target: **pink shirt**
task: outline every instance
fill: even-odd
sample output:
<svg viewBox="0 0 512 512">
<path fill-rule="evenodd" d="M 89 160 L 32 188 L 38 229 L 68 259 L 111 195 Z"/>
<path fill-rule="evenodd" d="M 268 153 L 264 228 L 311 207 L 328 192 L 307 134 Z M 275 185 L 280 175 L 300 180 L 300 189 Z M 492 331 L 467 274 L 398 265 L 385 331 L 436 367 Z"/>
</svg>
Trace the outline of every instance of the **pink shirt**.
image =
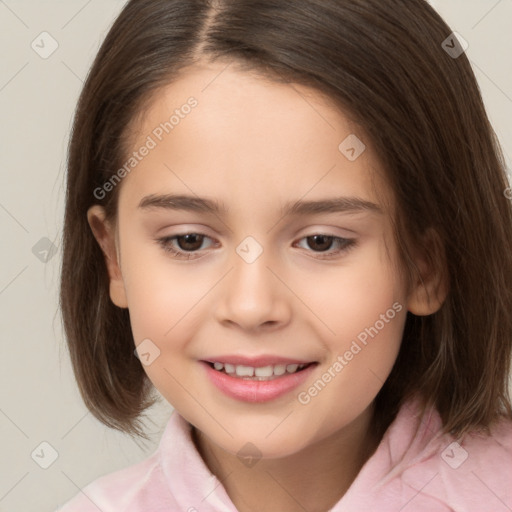
<svg viewBox="0 0 512 512">
<path fill-rule="evenodd" d="M 417 412 L 417 402 L 412 400 L 403 406 L 383 437 L 377 449 L 363 467 L 349 489 L 330 512 L 378 511 L 383 512 L 435 512 L 439 511 L 474 512 L 510 512 L 512 508 L 512 421 L 502 421 L 493 426 L 489 437 L 477 433 L 468 435 L 459 445 L 450 435 L 440 435 L 441 419 L 435 410 L 426 413 L 422 422 Z M 56 512 L 237 512 L 220 481 L 210 472 L 197 451 L 190 436 L 190 426 L 175 410 L 169 420 L 156 451 L 150 457 L 139 463 L 99 478 L 88 485 Z"/>
</svg>

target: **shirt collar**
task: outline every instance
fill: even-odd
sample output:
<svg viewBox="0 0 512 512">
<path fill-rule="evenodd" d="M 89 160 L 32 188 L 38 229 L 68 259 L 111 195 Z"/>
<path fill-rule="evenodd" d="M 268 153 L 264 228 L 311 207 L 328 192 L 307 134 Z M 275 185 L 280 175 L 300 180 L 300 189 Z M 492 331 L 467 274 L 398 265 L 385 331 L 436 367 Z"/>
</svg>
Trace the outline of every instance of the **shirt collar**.
<svg viewBox="0 0 512 512">
<path fill-rule="evenodd" d="M 159 445 L 160 461 L 166 481 L 174 498 L 182 511 L 219 512 L 238 512 L 227 494 L 221 482 L 211 472 L 204 462 L 192 439 L 192 426 L 174 409 L 163 434 Z"/>
<path fill-rule="evenodd" d="M 431 442 L 438 438 L 442 424 L 439 414 L 432 408 L 422 411 L 419 400 L 413 397 L 403 404 L 394 420 L 385 433 L 376 450 L 363 466 L 353 483 L 332 511 L 351 510 L 350 506 L 354 505 L 372 489 L 380 488 L 420 458 L 428 457 L 428 444 L 434 449 L 438 444 Z M 182 511 L 191 512 L 237 512 L 236 508 L 227 494 L 223 485 L 205 464 L 192 439 L 192 426 L 174 409 L 163 434 L 159 445 L 160 461 L 168 488 Z"/>
</svg>

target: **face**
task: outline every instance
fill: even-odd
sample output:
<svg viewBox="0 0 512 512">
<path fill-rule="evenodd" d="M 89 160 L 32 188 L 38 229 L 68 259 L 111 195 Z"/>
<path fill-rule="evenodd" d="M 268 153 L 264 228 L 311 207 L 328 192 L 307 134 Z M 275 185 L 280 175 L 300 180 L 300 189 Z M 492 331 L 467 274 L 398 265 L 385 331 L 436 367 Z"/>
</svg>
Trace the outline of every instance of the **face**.
<svg viewBox="0 0 512 512">
<path fill-rule="evenodd" d="M 386 203 L 394 204 L 368 140 L 346 118 L 315 91 L 302 86 L 271 83 L 230 66 L 216 64 L 193 68 L 158 94 L 132 134 L 136 161 L 120 184 L 117 226 L 108 234 L 119 254 L 119 273 L 110 265 L 112 301 L 129 310 L 134 338 L 149 378 L 176 410 L 217 445 L 235 454 L 249 441 L 266 457 L 284 457 L 348 428 L 368 410 L 390 372 L 398 352 L 410 299 L 396 267 L 398 259 Z M 91 227 L 99 217 L 97 206 L 89 211 Z"/>
</svg>

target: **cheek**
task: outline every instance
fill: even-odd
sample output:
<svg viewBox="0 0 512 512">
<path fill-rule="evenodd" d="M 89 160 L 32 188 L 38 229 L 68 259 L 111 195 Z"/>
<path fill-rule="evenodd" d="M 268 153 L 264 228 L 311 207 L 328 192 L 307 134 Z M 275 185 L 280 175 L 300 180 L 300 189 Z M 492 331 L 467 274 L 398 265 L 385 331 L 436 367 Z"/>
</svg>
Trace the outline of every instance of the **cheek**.
<svg viewBox="0 0 512 512">
<path fill-rule="evenodd" d="M 172 269 L 153 254 L 148 256 L 143 265 L 130 265 L 127 293 L 131 327 L 136 345 L 145 343 L 156 356 L 150 363 L 143 366 L 144 370 L 151 381 L 168 402 L 177 408 L 185 410 L 190 406 L 180 384 L 187 382 L 190 369 L 187 353 L 191 327 L 190 323 L 194 316 L 201 293 L 197 285 L 190 285 L 190 281 L 176 267 Z"/>
<path fill-rule="evenodd" d="M 340 264 L 319 273 L 314 280 L 314 286 L 311 286 L 311 280 L 295 288 L 305 298 L 305 302 L 331 333 L 327 338 L 349 341 L 355 338 L 361 331 L 372 326 L 396 303 L 403 304 L 405 297 L 400 277 L 395 272 L 384 249 L 383 241 L 376 240 L 372 243 L 366 244 L 364 248 L 350 255 Z M 394 318 L 396 310 L 391 309 L 389 316 Z M 399 327 L 394 334 L 400 333 Z"/>
<path fill-rule="evenodd" d="M 207 291 L 207 283 L 195 276 L 183 266 L 170 262 L 163 250 L 150 244 L 146 247 L 136 248 L 134 243 L 127 243 L 125 247 L 125 259 L 123 263 L 123 274 L 132 328 L 136 342 L 146 338 L 152 338 L 164 340 L 171 336 L 177 325 L 187 321 L 189 312 Z"/>
<path fill-rule="evenodd" d="M 318 292 L 313 298 L 320 306 L 323 294 L 324 308 L 320 310 L 324 321 L 335 334 L 322 336 L 329 350 L 330 360 L 326 365 L 336 377 L 325 375 L 325 379 L 333 382 L 325 394 L 326 403 L 333 401 L 339 403 L 349 402 L 357 409 L 356 404 L 367 405 L 382 387 L 394 364 L 400 347 L 406 315 L 404 292 L 400 278 L 396 274 L 380 241 L 362 251 L 343 269 L 331 277 L 329 285 L 331 300 L 325 302 L 325 293 Z"/>
<path fill-rule="evenodd" d="M 345 350 L 358 353 L 351 359 L 366 367 L 366 376 L 371 379 L 373 375 L 377 380 L 382 376 L 382 385 L 396 358 L 401 342 L 406 313 L 404 292 L 401 281 L 392 268 L 392 264 L 383 252 L 383 244 L 381 243 L 378 250 L 368 254 L 367 258 L 363 258 L 360 267 L 356 269 L 351 277 L 352 281 L 351 292 L 344 302 L 345 309 L 343 317 L 346 321 L 344 326 L 338 321 L 338 327 L 343 334 L 343 338 L 350 344 Z M 362 349 L 358 352 L 357 345 Z M 346 356 L 351 357 L 350 353 Z"/>
<path fill-rule="evenodd" d="M 144 370 L 157 389 L 176 407 L 187 405 L 179 383 L 188 382 L 193 356 L 190 346 L 190 339 L 196 328 L 199 318 L 204 318 L 206 301 L 201 300 L 212 287 L 210 280 L 180 265 L 168 262 L 166 254 L 150 248 L 135 250 L 136 243 L 127 243 L 123 268 L 132 333 L 137 346 L 143 343 L 150 347 L 150 351 L 159 355 L 149 364 L 144 366 Z M 184 404 L 180 405 L 183 398 Z"/>
</svg>

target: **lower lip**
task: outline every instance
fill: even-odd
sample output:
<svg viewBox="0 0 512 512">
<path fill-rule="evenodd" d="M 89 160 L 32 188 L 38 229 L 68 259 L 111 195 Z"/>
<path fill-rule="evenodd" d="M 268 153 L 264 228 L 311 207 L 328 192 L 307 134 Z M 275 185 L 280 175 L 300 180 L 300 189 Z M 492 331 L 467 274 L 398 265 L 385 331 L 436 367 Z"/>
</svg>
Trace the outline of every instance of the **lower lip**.
<svg viewBox="0 0 512 512">
<path fill-rule="evenodd" d="M 282 376 L 266 381 L 251 380 L 240 377 L 233 377 L 223 372 L 218 371 L 212 368 L 208 363 L 201 361 L 206 370 L 208 377 L 215 386 L 225 394 L 230 397 L 239 400 L 253 403 L 266 402 L 282 396 L 296 388 L 306 381 L 313 371 L 317 364 L 313 364 L 306 368 L 293 374 L 287 373 Z"/>
</svg>

